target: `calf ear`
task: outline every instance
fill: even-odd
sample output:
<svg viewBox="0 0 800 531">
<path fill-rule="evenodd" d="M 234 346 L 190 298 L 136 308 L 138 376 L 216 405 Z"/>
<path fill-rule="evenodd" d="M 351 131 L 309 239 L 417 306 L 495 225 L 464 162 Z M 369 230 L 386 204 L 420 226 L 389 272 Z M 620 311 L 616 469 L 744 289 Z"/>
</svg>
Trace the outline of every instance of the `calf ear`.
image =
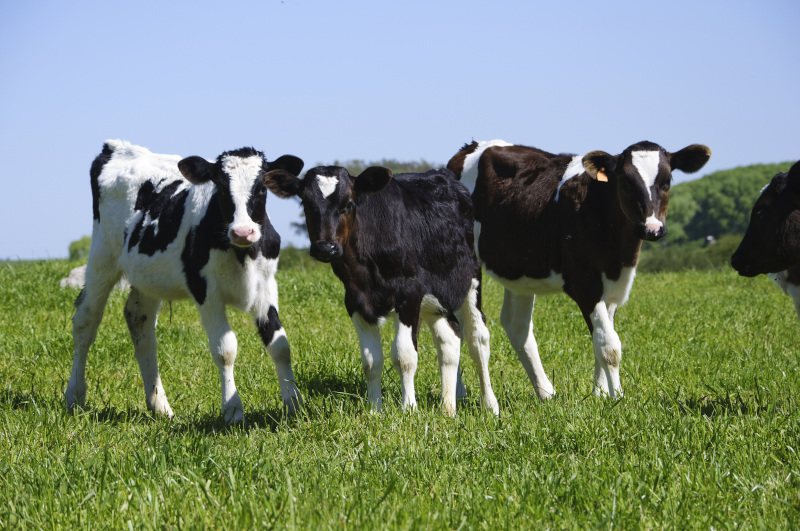
<svg viewBox="0 0 800 531">
<path fill-rule="evenodd" d="M 603 182 L 608 182 L 609 176 L 613 176 L 616 166 L 617 158 L 603 151 L 592 151 L 583 156 L 582 162 L 585 169 L 592 179 Z"/>
<path fill-rule="evenodd" d="M 263 173 L 263 181 L 266 187 L 278 197 L 286 198 L 298 195 L 301 189 L 302 181 L 289 171 L 285 169 L 274 169 Z M 303 162 L 295 157 L 300 162 L 301 169 Z M 279 160 L 285 157 L 281 157 Z"/>
<path fill-rule="evenodd" d="M 304 164 L 303 160 L 293 155 L 284 155 L 273 161 L 268 163 L 268 170 L 284 170 L 295 176 L 299 176 Z"/>
<path fill-rule="evenodd" d="M 687 173 L 693 173 L 701 169 L 709 159 L 711 155 L 711 149 L 704 145 L 694 144 L 684 148 L 678 152 L 670 154 L 670 164 L 673 171 L 677 169 Z"/>
<path fill-rule="evenodd" d="M 178 168 L 182 175 L 193 184 L 201 184 L 210 181 L 214 173 L 213 168 L 213 164 L 199 156 L 192 156 L 183 159 L 178 162 Z"/>
<path fill-rule="evenodd" d="M 378 192 L 386 186 L 392 178 L 393 174 L 391 170 L 387 168 L 379 166 L 371 166 L 364 170 L 359 176 L 355 178 L 354 189 L 357 194 Z"/>
</svg>

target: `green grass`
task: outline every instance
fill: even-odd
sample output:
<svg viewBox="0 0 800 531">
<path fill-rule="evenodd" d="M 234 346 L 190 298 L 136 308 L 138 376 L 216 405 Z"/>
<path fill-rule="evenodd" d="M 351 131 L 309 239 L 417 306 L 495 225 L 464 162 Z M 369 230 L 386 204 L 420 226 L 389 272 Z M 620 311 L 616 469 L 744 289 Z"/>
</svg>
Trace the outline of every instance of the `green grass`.
<svg viewBox="0 0 800 531">
<path fill-rule="evenodd" d="M 218 373 L 208 354 L 205 336 L 193 306 L 183 301 L 165 305 L 159 318 L 159 358 L 165 387 L 176 417 L 171 423 L 148 415 L 140 378 L 122 315 L 125 294 L 113 293 L 87 366 L 87 408 L 71 416 L 64 410 L 63 395 L 72 362 L 71 318 L 76 291 L 59 289 L 58 282 L 76 263 L 52 260 L 0 264 L 0 528 L 300 528 L 329 529 L 422 528 L 438 529 L 607 528 L 794 528 L 800 520 L 800 328 L 790 302 L 767 278 L 743 279 L 728 271 L 639 274 L 628 304 L 617 313 L 617 328 L 623 343 L 622 380 L 626 398 L 616 401 L 590 397 L 593 362 L 590 338 L 576 306 L 565 295 L 537 299 L 534 324 L 544 364 L 559 394 L 552 402 L 538 402 L 498 323 L 502 289 L 487 279 L 483 299 L 492 335 L 491 375 L 502 413 L 497 419 L 481 410 L 477 396 L 477 376 L 467 355 L 461 356 L 469 395 L 454 420 L 441 415 L 435 350 L 427 333 L 421 335 L 417 386 L 419 410 L 399 411 L 399 384 L 388 357 L 389 326 L 385 327 L 384 413 L 370 414 L 353 329 L 342 305 L 342 287 L 327 268 L 299 266 L 280 270 L 281 317 L 292 345 L 295 373 L 307 407 L 296 419 L 283 416 L 274 368 L 246 314 L 229 312 L 240 342 L 236 381 L 245 406 L 246 425 L 227 428 L 220 420 Z"/>
</svg>

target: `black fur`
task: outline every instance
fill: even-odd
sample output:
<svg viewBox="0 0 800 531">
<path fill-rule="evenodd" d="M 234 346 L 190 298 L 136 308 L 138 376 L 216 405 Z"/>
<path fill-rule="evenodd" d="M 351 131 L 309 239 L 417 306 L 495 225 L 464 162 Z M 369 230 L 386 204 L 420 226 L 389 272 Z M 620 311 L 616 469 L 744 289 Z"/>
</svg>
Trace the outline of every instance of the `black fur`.
<svg viewBox="0 0 800 531">
<path fill-rule="evenodd" d="M 274 336 L 274 333 L 282 328 L 282 325 L 279 319 L 277 310 L 274 306 L 270 306 L 266 320 L 261 320 L 257 321 L 256 325 L 259 333 L 264 345 L 270 345 Z"/>
<path fill-rule="evenodd" d="M 143 213 L 141 218 L 130 236 L 128 243 L 128 252 L 132 251 L 138 244 L 138 252 L 150 256 L 159 251 L 163 252 L 176 238 L 185 210 L 185 202 L 189 192 L 188 187 L 176 193 L 183 184 L 179 179 L 167 184 L 159 193 L 155 191 L 156 184 L 151 181 L 145 181 L 139 189 L 134 209 Z"/>
<path fill-rule="evenodd" d="M 352 179 L 344 168 L 329 167 L 311 169 L 304 179 L 302 195 L 312 247 L 322 241 L 341 246 L 341 252 L 330 260 L 334 272 L 345 285 L 345 305 L 350 316 L 357 311 L 368 322 L 373 324 L 394 309 L 402 323 L 417 331 L 421 301 L 426 294 L 434 295 L 447 313 L 451 313 L 462 305 L 479 268 L 473 249 L 473 227 L 472 204 L 467 189 L 457 181 L 449 170 L 432 170 L 422 174 L 402 174 L 394 176 L 382 190 L 372 193 L 354 194 Z M 336 172 L 339 176 L 339 183 L 335 192 L 327 199 L 322 198 L 315 183 L 318 173 L 329 174 Z M 348 206 L 352 200 L 354 208 Z"/>
<path fill-rule="evenodd" d="M 95 222 L 100 220 L 99 206 L 100 196 L 100 189 L 98 180 L 104 166 L 111 158 L 113 152 L 109 146 L 104 143 L 101 153 L 94 160 L 90 169 L 90 180 L 92 195 L 93 218 Z"/>
</svg>

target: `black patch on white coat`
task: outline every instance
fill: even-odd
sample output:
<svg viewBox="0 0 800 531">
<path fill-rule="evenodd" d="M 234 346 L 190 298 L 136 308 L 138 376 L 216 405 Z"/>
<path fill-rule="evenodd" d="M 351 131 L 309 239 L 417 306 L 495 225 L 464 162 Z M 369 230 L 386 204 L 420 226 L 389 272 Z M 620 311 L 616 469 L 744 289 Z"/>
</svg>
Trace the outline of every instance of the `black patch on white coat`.
<svg viewBox="0 0 800 531">
<path fill-rule="evenodd" d="M 132 251 L 138 244 L 138 252 L 152 257 L 158 251 L 163 252 L 176 238 L 184 216 L 186 199 L 189 193 L 188 187 L 176 193 L 179 187 L 186 184 L 179 179 L 169 183 L 159 192 L 154 191 L 157 185 L 150 181 L 146 181 L 140 186 L 134 208 L 142 214 L 128 241 L 128 252 Z"/>
<path fill-rule="evenodd" d="M 279 319 L 277 310 L 274 306 L 270 306 L 266 320 L 258 320 L 256 323 L 257 328 L 264 345 L 269 346 L 273 340 L 275 332 L 281 329 L 282 325 Z"/>
</svg>

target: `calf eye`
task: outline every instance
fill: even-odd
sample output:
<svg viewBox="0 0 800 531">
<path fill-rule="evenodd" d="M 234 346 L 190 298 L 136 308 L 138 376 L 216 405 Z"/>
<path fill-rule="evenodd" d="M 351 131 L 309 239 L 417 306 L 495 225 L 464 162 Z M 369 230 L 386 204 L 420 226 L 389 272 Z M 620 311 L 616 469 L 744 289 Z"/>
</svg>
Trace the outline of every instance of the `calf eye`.
<svg viewBox="0 0 800 531">
<path fill-rule="evenodd" d="M 345 207 L 340 210 L 339 213 L 341 215 L 345 215 L 352 211 L 354 207 L 355 206 L 353 200 L 349 201 L 348 202 Z"/>
</svg>

